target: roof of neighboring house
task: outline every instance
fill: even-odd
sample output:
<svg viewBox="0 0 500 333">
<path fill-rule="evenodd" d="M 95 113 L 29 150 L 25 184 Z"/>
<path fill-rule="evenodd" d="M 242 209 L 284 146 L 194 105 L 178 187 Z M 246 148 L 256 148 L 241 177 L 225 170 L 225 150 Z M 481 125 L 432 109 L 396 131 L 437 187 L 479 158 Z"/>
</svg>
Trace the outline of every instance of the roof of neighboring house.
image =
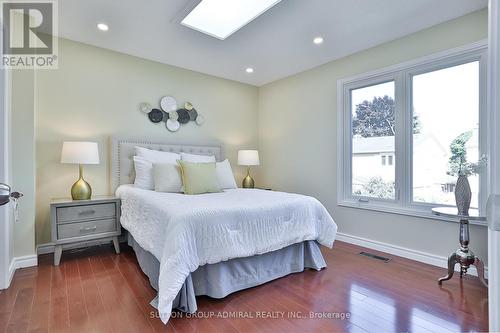
<svg viewBox="0 0 500 333">
<path fill-rule="evenodd" d="M 358 137 L 354 136 L 353 139 L 353 154 L 368 154 L 391 153 L 395 153 L 395 140 L 394 136 L 370 137 Z M 440 149 L 444 153 L 448 152 L 447 151 L 432 134 L 427 134 L 425 135 L 417 134 L 413 136 L 413 143 L 414 147 L 418 147 L 426 141 L 431 139 L 434 143 L 429 147 L 434 147 Z"/>
<path fill-rule="evenodd" d="M 381 153 L 386 152 L 394 152 L 395 138 L 394 136 L 384 136 L 380 137 L 354 137 L 352 142 L 353 146 L 353 154 Z"/>
</svg>

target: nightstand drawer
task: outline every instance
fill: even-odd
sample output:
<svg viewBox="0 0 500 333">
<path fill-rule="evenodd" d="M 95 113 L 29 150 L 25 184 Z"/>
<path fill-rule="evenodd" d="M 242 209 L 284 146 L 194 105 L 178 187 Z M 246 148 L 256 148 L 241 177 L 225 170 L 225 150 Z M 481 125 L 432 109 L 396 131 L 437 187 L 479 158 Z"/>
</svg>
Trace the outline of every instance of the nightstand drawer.
<svg viewBox="0 0 500 333">
<path fill-rule="evenodd" d="M 69 221 L 73 221 L 95 219 L 112 218 L 116 216 L 116 208 L 115 203 L 105 203 L 103 204 L 85 205 L 79 206 L 65 207 L 61 207 L 57 208 L 57 223 L 64 223 Z"/>
<path fill-rule="evenodd" d="M 79 237 L 97 234 L 116 231 L 117 228 L 115 219 L 110 219 L 106 220 L 101 220 L 85 222 L 66 224 L 59 225 L 57 228 L 58 236 L 58 240 L 69 238 Z"/>
</svg>

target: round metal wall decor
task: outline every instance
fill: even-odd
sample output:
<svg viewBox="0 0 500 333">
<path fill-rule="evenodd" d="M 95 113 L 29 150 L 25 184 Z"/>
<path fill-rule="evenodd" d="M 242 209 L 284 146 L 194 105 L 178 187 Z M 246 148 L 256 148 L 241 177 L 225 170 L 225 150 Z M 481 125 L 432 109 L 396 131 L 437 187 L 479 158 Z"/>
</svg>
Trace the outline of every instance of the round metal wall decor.
<svg viewBox="0 0 500 333">
<path fill-rule="evenodd" d="M 166 127 L 169 131 L 174 132 L 176 132 L 180 127 L 180 123 L 176 120 L 168 119 L 166 123 Z"/>
<path fill-rule="evenodd" d="M 185 102 L 182 108 L 178 108 L 176 100 L 171 96 L 165 96 L 160 99 L 160 108 L 152 108 L 150 104 L 143 102 L 139 104 L 139 109 L 141 113 L 147 114 L 150 121 L 154 123 L 164 122 L 167 129 L 172 132 L 178 131 L 182 125 L 189 123 L 191 121 L 195 122 L 197 125 L 201 125 L 205 122 L 205 118 L 201 115 L 200 115 L 191 102 Z"/>
<path fill-rule="evenodd" d="M 196 124 L 201 126 L 205 121 L 205 119 L 203 115 L 198 114 L 197 118 L 196 119 Z"/>
<path fill-rule="evenodd" d="M 152 108 L 151 107 L 148 103 L 144 103 L 144 102 L 139 105 L 139 108 L 142 113 L 146 113 L 146 114 L 150 112 Z"/>
<path fill-rule="evenodd" d="M 177 110 L 177 102 L 173 97 L 169 96 L 165 96 L 161 98 L 160 103 L 161 108 L 166 112 L 172 112 Z"/>
<path fill-rule="evenodd" d="M 177 111 L 171 111 L 173 112 L 169 112 L 169 119 L 176 120 L 178 120 L 178 115 Z"/>
<path fill-rule="evenodd" d="M 157 123 L 162 121 L 163 119 L 163 113 L 161 110 L 157 109 L 152 109 L 148 114 L 149 119 L 154 123 Z"/>
<path fill-rule="evenodd" d="M 163 117 L 162 121 L 165 122 L 169 119 L 169 114 L 167 112 L 163 111 L 162 110 L 163 116 Z"/>
<path fill-rule="evenodd" d="M 177 111 L 178 117 L 178 119 L 179 123 L 184 124 L 188 123 L 190 121 L 190 117 L 188 111 L 189 110 L 184 109 L 180 109 Z"/>
<path fill-rule="evenodd" d="M 198 115 L 197 111 L 195 110 L 197 109 L 192 108 L 192 109 L 188 111 L 189 117 L 190 117 L 190 121 L 195 121 Z"/>
</svg>

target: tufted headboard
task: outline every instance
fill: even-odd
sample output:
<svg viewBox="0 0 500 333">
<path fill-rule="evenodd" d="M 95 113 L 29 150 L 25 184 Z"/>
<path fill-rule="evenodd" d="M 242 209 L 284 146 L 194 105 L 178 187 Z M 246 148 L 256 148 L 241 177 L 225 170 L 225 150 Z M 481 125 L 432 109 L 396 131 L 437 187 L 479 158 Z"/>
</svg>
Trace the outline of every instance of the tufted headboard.
<svg viewBox="0 0 500 333">
<path fill-rule="evenodd" d="M 174 152 L 178 153 L 183 152 L 204 155 L 215 155 L 217 161 L 224 160 L 224 152 L 221 144 L 207 145 L 175 144 L 164 142 L 154 141 L 143 139 L 135 139 L 116 137 L 111 137 L 111 191 L 113 194 L 118 186 L 124 184 L 130 184 L 134 182 L 135 176 L 133 161 L 133 157 L 135 154 L 135 147 L 139 146 L 155 150 Z"/>
</svg>

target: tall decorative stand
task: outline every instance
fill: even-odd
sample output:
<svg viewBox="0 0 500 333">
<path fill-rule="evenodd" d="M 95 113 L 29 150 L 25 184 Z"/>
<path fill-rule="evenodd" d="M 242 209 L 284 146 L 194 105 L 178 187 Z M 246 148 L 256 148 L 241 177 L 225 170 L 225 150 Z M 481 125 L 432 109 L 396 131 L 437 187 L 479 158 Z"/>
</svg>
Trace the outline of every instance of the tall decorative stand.
<svg viewBox="0 0 500 333">
<path fill-rule="evenodd" d="M 479 215 L 479 211 L 476 209 L 469 209 L 469 215 L 460 215 L 455 207 L 436 207 L 431 210 L 434 215 L 459 219 L 460 223 L 460 231 L 459 236 L 460 248 L 448 256 L 448 271 L 447 275 L 438 279 L 438 283 L 441 285 L 443 281 L 451 279 L 454 273 L 455 263 L 460 264 L 460 277 L 462 278 L 466 273 L 469 267 L 472 265 L 476 266 L 480 281 L 487 287 L 488 287 L 487 283 L 484 278 L 484 264 L 482 260 L 476 256 L 469 248 L 469 220 L 486 221 L 486 217 Z"/>
</svg>

